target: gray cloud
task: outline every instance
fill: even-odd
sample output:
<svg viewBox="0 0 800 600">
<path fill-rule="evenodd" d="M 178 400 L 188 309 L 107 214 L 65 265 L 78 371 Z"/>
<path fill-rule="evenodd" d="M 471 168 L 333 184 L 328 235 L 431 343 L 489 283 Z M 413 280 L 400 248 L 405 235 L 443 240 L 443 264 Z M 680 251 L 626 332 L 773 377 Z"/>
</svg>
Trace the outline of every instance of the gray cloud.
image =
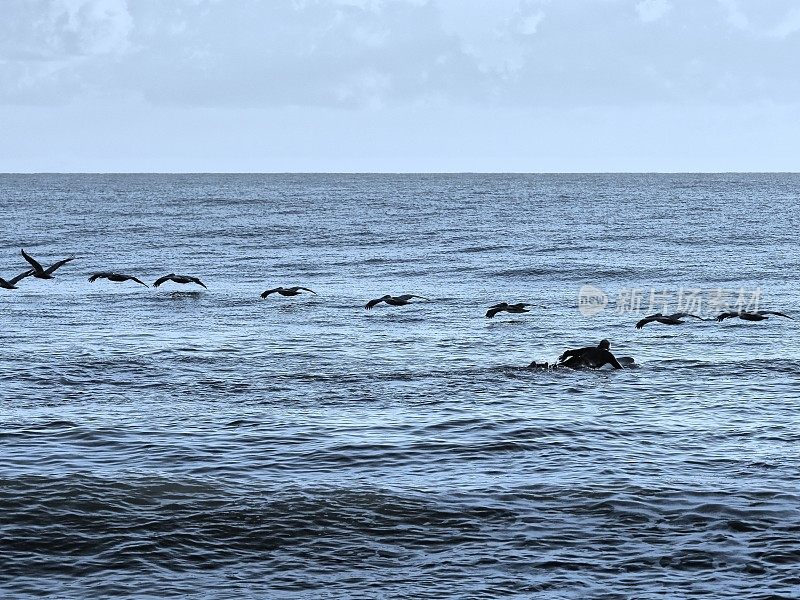
<svg viewBox="0 0 800 600">
<path fill-rule="evenodd" d="M 3 18 L 0 22 L 0 55 L 5 61 L 26 62 L 65 62 L 113 53 L 120 53 L 128 49 L 128 36 L 133 26 L 125 0 L 8 0 L 2 6 Z"/>
<path fill-rule="evenodd" d="M 712 0 L 297 0 L 4 0 L 0 7 L 0 170 L 457 170 L 796 169 L 800 86 L 795 65 L 800 49 L 800 9 L 794 0 Z"/>
<path fill-rule="evenodd" d="M 319 1 L 310 2 L 238 3 L 240 10 L 233 10 L 231 2 L 206 5 L 202 14 L 182 13 L 180 20 L 164 22 L 160 14 L 141 15 L 141 20 L 150 23 L 146 35 L 133 38 L 142 49 L 130 62 L 127 69 L 119 73 L 118 86 L 131 81 L 153 103 L 346 106 L 390 102 L 410 102 L 441 95 L 459 97 L 478 74 L 473 63 L 465 58 L 455 38 L 442 33 L 434 6 L 425 4 L 393 3 L 359 6 Z"/>
<path fill-rule="evenodd" d="M 672 7 L 671 3 L 667 0 L 642 0 L 636 4 L 636 10 L 641 20 L 646 23 L 657 21 L 667 14 Z"/>
<path fill-rule="evenodd" d="M 793 71 L 800 46 L 800 10 L 790 2 L 761 3 L 721 0 L 717 3 L 699 3 L 692 0 L 617 0 L 587 1 L 501 0 L 494 2 L 439 0 L 376 1 L 320 0 L 258 2 L 246 0 L 188 0 L 164 3 L 159 0 L 11 0 L 2 7 L 7 17 L 0 26 L 0 99 L 8 103 L 61 103 L 88 94 L 138 94 L 153 104 L 199 106 L 320 106 L 345 107 L 449 103 L 589 106 L 597 103 L 794 101 L 800 89 Z"/>
</svg>

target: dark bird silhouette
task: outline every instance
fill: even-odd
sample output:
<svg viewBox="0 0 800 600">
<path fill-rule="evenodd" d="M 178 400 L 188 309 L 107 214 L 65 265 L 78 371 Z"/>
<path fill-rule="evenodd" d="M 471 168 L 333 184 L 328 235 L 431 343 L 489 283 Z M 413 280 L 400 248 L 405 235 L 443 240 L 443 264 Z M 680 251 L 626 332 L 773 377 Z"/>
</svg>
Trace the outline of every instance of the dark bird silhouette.
<svg viewBox="0 0 800 600">
<path fill-rule="evenodd" d="M 793 320 L 793 318 L 788 315 L 781 312 L 764 310 L 751 312 L 741 310 L 743 311 L 731 311 L 725 312 L 716 317 L 716 321 L 720 322 L 727 318 L 733 318 L 737 317 L 743 320 L 750 321 L 760 321 L 768 319 L 768 315 L 773 315 L 785 317 Z"/>
<path fill-rule="evenodd" d="M 527 303 L 518 303 L 509 305 L 505 302 L 501 303 L 490 307 L 485 316 L 488 318 L 493 318 L 498 312 L 521 313 L 529 312 L 530 311 L 524 307 L 531 305 Z"/>
<path fill-rule="evenodd" d="M 406 294 L 398 296 L 385 295 L 380 298 L 371 300 L 365 305 L 365 309 L 370 310 L 379 303 L 383 302 L 391 306 L 403 306 L 409 304 L 412 298 L 417 298 L 425 300 L 429 300 L 428 298 L 411 294 Z"/>
<path fill-rule="evenodd" d="M 12 290 L 17 288 L 16 284 L 23 279 L 34 274 L 34 270 L 29 270 L 16 276 L 10 280 L 6 280 L 0 277 L 0 288 Z"/>
<path fill-rule="evenodd" d="M 117 282 L 119 283 L 127 281 L 133 281 L 144 286 L 149 287 L 147 284 L 134 276 L 110 272 L 98 272 L 89 277 L 89 282 L 94 282 L 98 279 L 106 279 L 112 282 Z"/>
<path fill-rule="evenodd" d="M 22 248 L 21 253 L 25 259 L 33 268 L 32 275 L 37 278 L 44 279 L 53 279 L 52 273 L 62 266 L 74 260 L 74 257 L 70 257 L 57 262 L 51 265 L 46 269 L 43 268 L 41 264 L 25 252 Z"/>
<path fill-rule="evenodd" d="M 299 286 L 294 286 L 289 288 L 279 287 L 264 291 L 260 297 L 266 299 L 270 294 L 277 293 L 283 296 L 295 296 L 301 294 L 301 291 L 306 291 L 316 295 L 316 292 L 308 288 L 303 287 Z"/>
<path fill-rule="evenodd" d="M 616 369 L 624 368 L 610 351 L 610 343 L 607 339 L 603 339 L 596 347 L 587 347 L 569 350 L 562 353 L 558 360 L 557 364 L 576 369 L 585 368 L 600 368 L 606 364 L 610 364 Z"/>
<path fill-rule="evenodd" d="M 153 287 L 158 287 L 168 281 L 172 281 L 176 283 L 183 284 L 194 283 L 199 285 L 206 289 L 208 288 L 199 278 L 191 276 L 179 275 L 172 273 L 162 277 L 154 282 Z"/>
<path fill-rule="evenodd" d="M 662 313 L 658 313 L 651 315 L 645 317 L 636 323 L 635 328 L 640 329 L 649 323 L 656 322 L 668 325 L 678 325 L 683 324 L 687 321 L 681 320 L 686 317 L 690 317 L 702 320 L 706 320 L 699 316 L 685 312 L 680 312 L 669 315 L 663 315 Z"/>
</svg>

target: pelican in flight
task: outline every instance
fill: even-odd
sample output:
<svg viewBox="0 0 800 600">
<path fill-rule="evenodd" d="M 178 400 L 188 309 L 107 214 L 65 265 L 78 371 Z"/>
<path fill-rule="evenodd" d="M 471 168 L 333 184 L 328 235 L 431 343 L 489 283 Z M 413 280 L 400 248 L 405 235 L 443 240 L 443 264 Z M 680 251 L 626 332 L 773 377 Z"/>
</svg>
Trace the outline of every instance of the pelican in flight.
<svg viewBox="0 0 800 600">
<path fill-rule="evenodd" d="M 0 277 L 0 288 L 12 290 L 17 288 L 16 284 L 23 279 L 34 274 L 33 270 L 29 270 L 16 276 L 10 280 L 6 280 Z"/>
<path fill-rule="evenodd" d="M 635 328 L 640 329 L 649 323 L 656 322 L 668 325 L 678 325 L 686 323 L 682 319 L 686 317 L 692 317 L 701 320 L 706 320 L 701 317 L 687 312 L 679 312 L 669 315 L 663 315 L 662 313 L 658 313 L 651 315 L 645 317 L 636 323 Z"/>
<path fill-rule="evenodd" d="M 521 313 L 529 312 L 530 311 L 524 307 L 531 305 L 527 303 L 518 303 L 509 305 L 508 303 L 504 302 L 493 306 L 492 305 L 486 313 L 486 318 L 493 318 L 498 312 Z"/>
<path fill-rule="evenodd" d="M 32 275 L 37 278 L 44 279 L 53 279 L 52 273 L 62 266 L 74 260 L 74 257 L 70 257 L 57 262 L 49 266 L 47 269 L 43 268 L 41 264 L 23 250 L 25 249 L 21 249 L 21 253 L 25 260 L 33 267 Z"/>
<path fill-rule="evenodd" d="M 133 281 L 146 287 L 150 287 L 147 284 L 134 276 L 110 272 L 98 272 L 89 277 L 89 282 L 94 282 L 98 279 L 106 279 L 113 282 L 118 282 Z"/>
<path fill-rule="evenodd" d="M 264 291 L 261 295 L 261 298 L 266 299 L 270 294 L 277 293 L 283 296 L 293 296 L 300 295 L 302 291 L 306 291 L 316 295 L 316 292 L 308 288 L 303 287 L 299 286 L 295 286 L 288 288 L 280 287 Z"/>
<path fill-rule="evenodd" d="M 425 300 L 429 300 L 428 298 L 411 294 L 406 294 L 398 296 L 385 295 L 380 298 L 371 300 L 365 305 L 365 309 L 370 310 L 379 303 L 383 302 L 391 306 L 403 306 L 409 304 L 412 298 L 417 298 Z"/>
<path fill-rule="evenodd" d="M 162 277 L 154 282 L 153 287 L 158 287 L 168 281 L 172 281 L 176 283 L 183 284 L 194 283 L 199 285 L 206 289 L 208 288 L 199 278 L 191 276 L 179 275 L 172 273 Z"/>
<path fill-rule="evenodd" d="M 785 317 L 793 320 L 793 318 L 788 315 L 781 312 L 764 310 L 751 312 L 749 311 L 739 310 L 741 311 L 731 311 L 725 312 L 716 317 L 716 321 L 720 322 L 727 318 L 737 317 L 743 320 L 750 321 L 761 321 L 770 318 L 766 315 L 773 315 Z"/>
</svg>

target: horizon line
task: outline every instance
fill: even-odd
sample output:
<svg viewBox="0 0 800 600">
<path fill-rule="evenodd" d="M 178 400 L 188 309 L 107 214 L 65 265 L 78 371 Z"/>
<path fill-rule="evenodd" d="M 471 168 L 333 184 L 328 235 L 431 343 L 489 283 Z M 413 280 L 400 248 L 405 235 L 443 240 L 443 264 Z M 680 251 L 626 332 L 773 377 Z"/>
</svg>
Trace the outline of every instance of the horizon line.
<svg viewBox="0 0 800 600">
<path fill-rule="evenodd" d="M 7 175 L 626 175 L 715 175 L 738 174 L 783 174 L 787 175 L 800 174 L 800 171 L 740 171 L 736 170 L 726 171 L 649 171 L 474 171 L 466 170 L 464 171 L 14 171 L 0 172 L 0 176 Z"/>
</svg>

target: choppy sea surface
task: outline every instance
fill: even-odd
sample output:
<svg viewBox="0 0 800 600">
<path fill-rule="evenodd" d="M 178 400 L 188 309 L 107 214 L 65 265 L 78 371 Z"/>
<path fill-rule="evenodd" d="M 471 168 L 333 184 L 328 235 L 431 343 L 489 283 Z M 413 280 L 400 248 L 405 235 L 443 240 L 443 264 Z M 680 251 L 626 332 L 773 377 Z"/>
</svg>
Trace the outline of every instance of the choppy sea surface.
<svg viewBox="0 0 800 600">
<path fill-rule="evenodd" d="M 560 598 L 800 598 L 800 174 L 624 175 L 0 175 L 0 276 L 8 279 L 26 269 L 20 247 L 46 264 L 75 255 L 51 280 L 24 279 L 17 290 L 0 290 L 0 596 L 4 598 L 406 598 L 479 597 Z M 527 371 L 530 361 L 553 361 L 564 349 L 597 344 L 604 337 L 618 356 L 634 356 L 639 368 L 601 371 Z M 688 308 L 707 318 L 738 302 L 786 312 L 799 320 L 774 317 L 761 322 L 688 320 L 683 326 L 633 326 L 645 313 Z M 129 273 L 149 283 L 169 272 L 199 276 L 209 289 L 168 283 L 158 289 L 87 279 L 101 269 Z M 363 309 L 371 298 L 406 292 L 428 297 L 406 306 Z M 487 307 L 502 301 L 531 303 L 530 313 L 484 318 Z M 309 286 L 317 295 L 259 298 L 262 291 L 282 285 Z M 578 291 L 596 286 L 595 315 L 585 316 Z"/>
</svg>

